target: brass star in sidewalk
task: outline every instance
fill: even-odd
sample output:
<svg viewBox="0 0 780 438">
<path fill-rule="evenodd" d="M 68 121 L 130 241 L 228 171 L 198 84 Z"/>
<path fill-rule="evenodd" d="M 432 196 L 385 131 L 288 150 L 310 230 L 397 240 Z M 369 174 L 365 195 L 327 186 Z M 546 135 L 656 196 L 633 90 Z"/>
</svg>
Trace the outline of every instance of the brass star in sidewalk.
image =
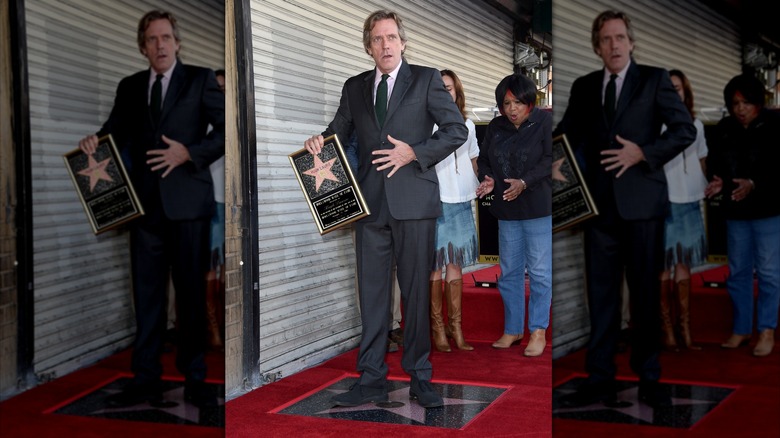
<svg viewBox="0 0 780 438">
<path fill-rule="evenodd" d="M 78 172 L 79 175 L 86 176 L 90 178 L 90 191 L 93 191 L 99 180 L 104 180 L 109 182 L 113 182 L 113 180 L 108 174 L 105 169 L 111 160 L 111 158 L 108 158 L 99 162 L 90 154 L 88 157 L 88 167 Z"/>
<path fill-rule="evenodd" d="M 340 180 L 333 174 L 331 169 L 336 159 L 336 158 L 323 162 L 318 155 L 314 155 L 314 166 L 310 169 L 303 172 L 304 174 L 315 177 L 315 191 L 319 191 L 322 184 L 325 180 L 329 180 L 337 182 Z"/>
</svg>

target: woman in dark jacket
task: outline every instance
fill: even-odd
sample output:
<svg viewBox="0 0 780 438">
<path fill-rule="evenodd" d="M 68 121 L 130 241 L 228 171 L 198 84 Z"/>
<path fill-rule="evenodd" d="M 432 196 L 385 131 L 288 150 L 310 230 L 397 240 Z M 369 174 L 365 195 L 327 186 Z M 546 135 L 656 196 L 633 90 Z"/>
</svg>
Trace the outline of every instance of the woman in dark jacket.
<svg viewBox="0 0 780 438">
<path fill-rule="evenodd" d="M 777 165 L 780 161 L 780 115 L 764 108 L 764 88 L 758 78 L 744 74 L 735 77 L 725 86 L 724 97 L 730 116 L 720 121 L 712 140 L 706 167 L 711 181 L 704 192 L 709 198 L 722 193 L 724 212 L 727 223 L 727 244 L 729 271 L 727 288 L 733 303 L 734 322 L 732 335 L 721 347 L 736 348 L 750 340 L 753 330 L 754 301 L 753 296 L 753 270 L 758 274 L 758 296 L 757 325 L 759 340 L 753 351 L 754 356 L 768 356 L 774 347 L 774 333 L 777 326 L 780 297 L 780 203 L 776 200 L 780 189 L 780 179 L 777 175 Z"/>
<path fill-rule="evenodd" d="M 545 334 L 549 321 L 552 287 L 552 218 L 551 213 L 552 123 L 550 114 L 535 107 L 536 87 L 530 79 L 521 75 L 509 75 L 501 81 L 496 90 L 496 102 L 502 115 L 492 120 L 487 129 L 481 146 L 478 161 L 480 185 L 477 190 L 477 197 L 493 194 L 490 211 L 499 221 L 499 253 L 501 273 L 497 284 L 504 303 L 505 328 L 503 336 L 492 345 L 496 348 L 507 348 L 522 339 L 524 331 L 525 289 L 525 272 L 527 268 L 530 279 L 530 292 L 528 326 L 531 335 L 524 356 L 540 356 L 546 345 Z"/>
</svg>

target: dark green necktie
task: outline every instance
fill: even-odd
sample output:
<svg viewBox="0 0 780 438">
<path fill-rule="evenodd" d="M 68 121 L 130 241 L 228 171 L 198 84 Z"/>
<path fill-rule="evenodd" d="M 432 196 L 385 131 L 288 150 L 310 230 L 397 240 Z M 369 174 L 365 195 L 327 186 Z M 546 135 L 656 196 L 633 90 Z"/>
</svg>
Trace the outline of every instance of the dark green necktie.
<svg viewBox="0 0 780 438">
<path fill-rule="evenodd" d="M 611 124 L 613 121 L 615 115 L 616 99 L 616 83 L 615 81 L 618 76 L 617 74 L 611 74 L 605 90 L 604 107 L 608 122 Z"/>
<path fill-rule="evenodd" d="M 165 75 L 158 74 L 154 83 L 152 87 L 150 105 L 150 109 L 153 120 L 155 123 L 159 122 L 160 117 L 161 113 L 162 101 L 162 79 Z"/>
<path fill-rule="evenodd" d="M 377 119 L 379 123 L 380 128 L 383 126 L 385 119 L 387 111 L 387 95 L 388 87 L 387 82 L 388 74 L 383 74 L 380 82 L 377 88 L 375 102 L 375 110 Z"/>
</svg>

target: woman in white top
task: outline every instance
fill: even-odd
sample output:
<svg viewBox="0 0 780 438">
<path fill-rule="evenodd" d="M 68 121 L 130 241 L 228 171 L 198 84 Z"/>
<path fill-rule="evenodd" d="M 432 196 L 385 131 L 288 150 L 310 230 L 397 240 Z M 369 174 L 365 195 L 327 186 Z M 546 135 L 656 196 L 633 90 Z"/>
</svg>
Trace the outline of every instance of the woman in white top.
<svg viewBox="0 0 780 438">
<path fill-rule="evenodd" d="M 676 351 L 678 343 L 675 334 L 675 328 L 679 328 L 679 336 L 682 345 L 689 349 L 700 349 L 692 344 L 689 321 L 690 285 L 690 268 L 705 263 L 707 248 L 703 220 L 700 207 L 700 200 L 704 198 L 704 190 L 707 185 L 704 169 L 706 156 L 708 152 L 702 122 L 694 117 L 692 88 L 686 76 L 680 70 L 671 70 L 670 74 L 673 85 L 694 119 L 697 130 L 696 140 L 681 153 L 664 165 L 671 205 L 665 224 L 665 269 L 661 276 L 661 313 L 664 346 L 668 349 Z"/>
<path fill-rule="evenodd" d="M 433 270 L 430 278 L 431 304 L 431 323 L 435 348 L 442 352 L 451 352 L 447 337 L 452 337 L 460 350 L 473 350 L 473 347 L 466 343 L 461 329 L 462 267 L 474 264 L 477 257 L 476 229 L 471 204 L 479 183 L 476 176 L 476 162 L 479 152 L 474 123 L 466 117 L 465 104 L 465 96 L 462 84 L 456 74 L 450 70 L 442 70 L 441 74 L 445 85 L 461 112 L 469 132 L 467 141 L 454 152 L 440 162 L 435 167 L 438 179 L 443 212 L 436 223 L 436 247 Z M 444 289 L 447 304 L 448 325 L 444 324 L 442 313 L 442 269 L 446 269 Z"/>
</svg>

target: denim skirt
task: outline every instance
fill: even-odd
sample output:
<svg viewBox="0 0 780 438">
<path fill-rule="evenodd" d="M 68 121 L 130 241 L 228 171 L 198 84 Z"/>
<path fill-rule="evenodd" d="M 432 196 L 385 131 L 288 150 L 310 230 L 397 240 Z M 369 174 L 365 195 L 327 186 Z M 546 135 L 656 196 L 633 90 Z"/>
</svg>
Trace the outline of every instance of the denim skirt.
<svg viewBox="0 0 780 438">
<path fill-rule="evenodd" d="M 470 201 L 459 203 L 442 203 L 443 214 L 437 219 L 436 228 L 436 244 L 433 271 L 440 270 L 448 264 L 454 264 L 461 267 L 469 266 L 475 263 L 477 256 L 477 242 L 475 222 Z"/>
<path fill-rule="evenodd" d="M 687 203 L 671 203 L 670 213 L 667 217 L 665 223 L 665 254 L 664 261 L 666 270 L 672 269 L 677 264 L 682 264 L 692 268 L 706 263 L 707 247 L 703 220 L 699 201 Z"/>
</svg>

